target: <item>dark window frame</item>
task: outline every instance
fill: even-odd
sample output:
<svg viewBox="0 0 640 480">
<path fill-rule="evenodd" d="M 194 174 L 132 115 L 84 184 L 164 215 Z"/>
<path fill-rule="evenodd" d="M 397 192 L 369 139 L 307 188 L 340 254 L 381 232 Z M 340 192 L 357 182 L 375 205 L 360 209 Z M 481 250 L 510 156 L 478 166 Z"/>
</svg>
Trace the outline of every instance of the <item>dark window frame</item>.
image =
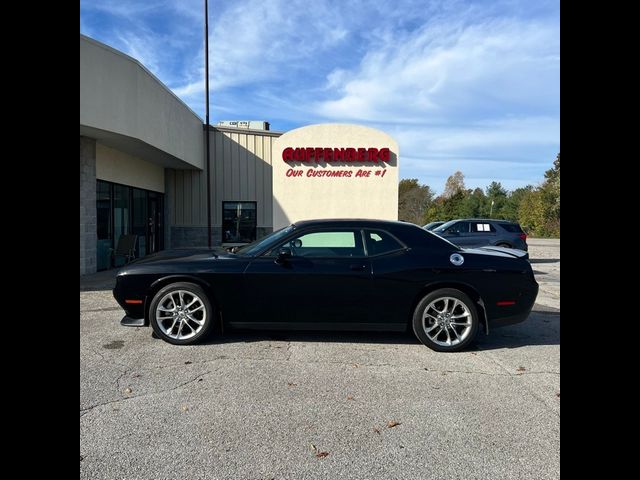
<svg viewBox="0 0 640 480">
<path fill-rule="evenodd" d="M 257 239 L 258 207 L 258 201 L 240 200 L 222 200 L 221 219 L 221 244 L 247 244 L 251 243 Z M 254 238 L 248 242 L 236 242 L 226 241 L 224 238 L 225 206 L 226 203 L 232 203 L 253 204 L 255 208 L 255 213 Z"/>
<path fill-rule="evenodd" d="M 406 251 L 410 248 L 408 246 L 394 235 L 388 231 L 383 229 L 380 229 L 364 227 L 361 231 L 365 248 L 365 252 L 369 258 L 373 258 L 393 254 L 404 251 Z M 366 232 L 373 232 L 371 233 L 380 232 L 385 233 L 400 245 L 400 248 L 392 250 L 386 252 L 378 253 L 371 255 L 368 253 L 368 249 L 366 239 Z"/>
<path fill-rule="evenodd" d="M 109 222 L 111 248 L 116 248 L 118 239 L 115 234 L 115 215 L 114 211 L 115 205 L 114 191 L 116 186 L 128 188 L 126 197 L 129 206 L 127 216 L 127 233 L 131 233 L 133 226 L 133 190 L 136 189 L 145 192 L 147 208 L 146 216 L 148 216 L 148 208 L 150 196 L 152 194 L 156 195 L 157 206 L 160 213 L 161 223 L 158 227 L 159 236 L 158 240 L 158 249 L 155 251 L 160 251 L 164 249 L 164 237 L 165 193 L 142 188 L 102 179 L 96 179 L 96 193 L 99 182 L 108 186 L 110 215 Z M 139 242 L 136 242 L 136 258 L 139 258 Z M 110 260 L 109 269 L 116 268 Z M 147 244 L 145 255 L 149 255 L 149 247 Z M 144 236 L 146 237 L 148 233 L 148 225 Z M 96 241 L 97 239 L 97 226 L 96 224 Z"/>
<path fill-rule="evenodd" d="M 333 256 L 311 257 L 304 257 L 302 258 L 323 259 L 340 259 L 346 258 L 357 259 L 374 258 L 398 253 L 408 251 L 410 248 L 401 240 L 398 237 L 387 230 L 378 228 L 364 227 L 312 227 L 301 230 L 294 230 L 283 240 L 273 248 L 269 248 L 255 256 L 258 258 L 262 257 L 267 258 L 274 258 L 278 255 L 268 255 L 272 252 L 280 248 L 285 244 L 296 238 L 312 233 L 332 231 L 349 231 L 360 232 L 360 240 L 362 244 L 364 254 L 357 256 Z M 370 255 L 368 249 L 365 234 L 365 230 L 376 232 L 376 231 L 385 233 L 395 240 L 401 247 L 391 251 Z"/>
<path fill-rule="evenodd" d="M 312 233 L 329 232 L 338 232 L 345 231 L 354 232 L 361 242 L 363 255 L 353 256 L 324 256 L 300 257 L 298 258 L 321 259 L 362 259 L 368 257 L 362 227 L 326 227 L 314 228 L 312 227 L 301 230 L 295 230 L 287 237 L 276 246 L 265 251 L 257 256 L 268 258 L 274 258 L 278 255 L 270 255 L 268 254 L 280 248 L 285 244 L 295 239 Z"/>
</svg>

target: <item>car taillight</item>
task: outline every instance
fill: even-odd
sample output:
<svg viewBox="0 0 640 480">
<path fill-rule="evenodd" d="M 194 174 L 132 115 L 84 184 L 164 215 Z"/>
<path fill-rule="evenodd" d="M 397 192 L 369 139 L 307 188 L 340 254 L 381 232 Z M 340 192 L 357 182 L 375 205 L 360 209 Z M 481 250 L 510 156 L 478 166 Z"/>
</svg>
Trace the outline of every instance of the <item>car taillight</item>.
<svg viewBox="0 0 640 480">
<path fill-rule="evenodd" d="M 524 241 L 526 241 L 527 238 L 527 234 L 525 233 L 520 233 L 519 236 L 520 239 Z"/>
</svg>

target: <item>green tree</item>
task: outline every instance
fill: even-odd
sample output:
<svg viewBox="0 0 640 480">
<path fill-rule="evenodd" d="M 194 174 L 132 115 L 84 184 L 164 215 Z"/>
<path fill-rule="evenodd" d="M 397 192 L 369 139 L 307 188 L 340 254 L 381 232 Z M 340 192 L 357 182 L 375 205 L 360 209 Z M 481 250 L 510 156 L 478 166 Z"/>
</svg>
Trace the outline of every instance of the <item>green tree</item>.
<svg viewBox="0 0 640 480">
<path fill-rule="evenodd" d="M 458 213 L 460 217 L 467 218 L 477 218 L 485 216 L 488 211 L 485 209 L 487 201 L 487 199 L 482 189 L 477 188 L 472 191 L 467 191 L 467 195 L 463 199 L 459 207 Z"/>
<path fill-rule="evenodd" d="M 487 202 L 489 206 L 489 209 L 486 215 L 495 218 L 504 218 L 502 210 L 503 210 L 507 200 L 507 191 L 502 186 L 500 182 L 493 181 L 486 189 Z M 493 207 L 490 206 L 493 201 Z"/>
<path fill-rule="evenodd" d="M 555 159 L 553 168 L 545 172 L 545 180 L 543 187 L 546 191 L 549 200 L 551 204 L 551 213 L 552 217 L 551 220 L 557 220 L 559 224 L 560 214 L 560 153 L 558 153 L 556 159 Z"/>
<path fill-rule="evenodd" d="M 510 192 L 501 211 L 502 217 L 507 220 L 517 222 L 519 221 L 519 209 L 523 199 L 533 191 L 534 187 L 530 185 L 524 187 L 518 188 Z"/>
<path fill-rule="evenodd" d="M 434 194 L 428 185 L 420 185 L 417 179 L 402 179 L 399 184 L 398 215 L 399 220 L 406 221 L 420 225 L 423 225 L 428 209 L 432 203 Z"/>
<path fill-rule="evenodd" d="M 450 197 L 442 199 L 441 214 L 441 219 L 444 220 L 459 218 L 461 217 L 462 207 L 465 201 L 469 194 L 466 190 L 459 190 Z"/>
</svg>

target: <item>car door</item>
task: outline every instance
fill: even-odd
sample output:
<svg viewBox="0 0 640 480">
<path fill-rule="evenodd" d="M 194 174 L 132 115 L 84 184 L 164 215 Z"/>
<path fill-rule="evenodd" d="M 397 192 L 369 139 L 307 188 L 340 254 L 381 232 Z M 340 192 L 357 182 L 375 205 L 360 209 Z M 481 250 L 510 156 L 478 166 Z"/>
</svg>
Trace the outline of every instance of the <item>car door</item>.
<svg viewBox="0 0 640 480">
<path fill-rule="evenodd" d="M 469 230 L 470 226 L 468 221 L 459 221 L 447 228 L 443 233 L 444 233 L 443 237 L 448 239 L 453 243 L 460 246 L 467 246 L 470 241 L 469 234 Z"/>
<path fill-rule="evenodd" d="M 365 242 L 371 263 L 373 280 L 373 292 L 367 303 L 369 314 L 370 329 L 373 329 L 405 331 L 416 294 L 414 286 L 416 269 L 422 270 L 422 266 L 416 266 L 415 257 L 411 257 L 410 250 L 399 240 L 387 231 L 376 229 L 364 229 Z M 420 280 L 424 280 L 424 274 L 420 273 Z"/>
<path fill-rule="evenodd" d="M 316 228 L 297 232 L 275 248 L 252 261 L 245 272 L 245 286 L 249 294 L 247 309 L 249 313 L 247 321 L 255 324 L 243 326 L 288 327 L 307 329 L 326 328 L 335 329 L 346 328 L 367 321 L 367 316 L 362 307 L 371 293 L 371 263 L 365 255 L 361 231 L 357 228 Z M 291 249 L 291 257 L 283 260 L 278 259 L 278 251 L 283 247 Z"/>
<path fill-rule="evenodd" d="M 496 230 L 491 223 L 484 221 L 474 221 L 470 223 L 470 230 L 465 246 L 476 247 L 485 246 L 493 243 L 496 236 Z"/>
</svg>

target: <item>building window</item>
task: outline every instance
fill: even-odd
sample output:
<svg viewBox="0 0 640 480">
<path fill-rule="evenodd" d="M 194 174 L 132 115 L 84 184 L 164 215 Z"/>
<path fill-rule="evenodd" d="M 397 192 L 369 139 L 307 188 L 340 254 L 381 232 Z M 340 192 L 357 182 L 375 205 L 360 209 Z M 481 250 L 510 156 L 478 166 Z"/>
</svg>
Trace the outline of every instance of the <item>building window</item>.
<svg viewBox="0 0 640 480">
<path fill-rule="evenodd" d="M 96 198 L 97 220 L 97 270 L 103 270 L 116 266 L 121 266 L 124 262 L 123 257 L 118 257 L 113 265 L 109 249 L 115 248 L 121 235 L 134 233 L 137 237 L 135 256 L 139 258 L 163 249 L 163 194 L 159 193 L 104 181 L 97 179 L 97 194 Z"/>
<path fill-rule="evenodd" d="M 249 243 L 256 240 L 257 220 L 257 209 L 256 202 L 223 202 L 223 208 L 222 239 L 223 243 Z"/>
</svg>

